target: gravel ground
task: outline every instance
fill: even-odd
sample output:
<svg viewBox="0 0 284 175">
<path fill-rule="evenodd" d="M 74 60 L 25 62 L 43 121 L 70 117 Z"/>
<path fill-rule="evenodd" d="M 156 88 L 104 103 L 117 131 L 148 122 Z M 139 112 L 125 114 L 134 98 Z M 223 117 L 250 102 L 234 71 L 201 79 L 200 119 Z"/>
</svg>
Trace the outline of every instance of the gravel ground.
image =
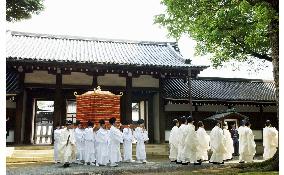
<svg viewBox="0 0 284 175">
<path fill-rule="evenodd" d="M 195 165 L 191 164 L 187 166 L 183 165 L 179 165 L 169 162 L 166 158 L 162 158 L 158 157 L 159 158 L 149 158 L 147 164 L 129 163 L 119 163 L 118 167 L 101 166 L 99 167 L 87 165 L 83 165 L 71 164 L 71 166 L 67 168 L 63 168 L 61 164 L 56 164 L 49 162 L 36 163 L 14 164 L 7 164 L 6 169 L 6 174 L 9 175 L 15 175 L 13 174 L 19 175 L 48 174 L 65 175 L 70 174 L 83 175 L 87 175 L 124 174 L 122 175 L 129 174 L 134 174 L 136 173 L 141 174 L 154 173 L 167 174 L 171 172 L 176 172 L 180 171 L 182 172 L 186 171 L 193 172 L 204 172 L 206 175 L 206 171 L 209 170 L 218 169 L 222 171 L 222 169 L 230 169 L 231 166 L 236 164 L 237 160 L 227 162 L 223 165 L 215 165 L 207 163 L 206 162 L 201 165 Z"/>
</svg>

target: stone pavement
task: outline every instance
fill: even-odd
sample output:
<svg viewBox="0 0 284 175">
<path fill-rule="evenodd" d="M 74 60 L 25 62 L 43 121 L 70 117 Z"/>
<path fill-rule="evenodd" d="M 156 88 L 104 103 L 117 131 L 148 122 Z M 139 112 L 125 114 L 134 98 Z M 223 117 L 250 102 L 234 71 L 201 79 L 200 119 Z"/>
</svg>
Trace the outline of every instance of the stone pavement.
<svg viewBox="0 0 284 175">
<path fill-rule="evenodd" d="M 44 174 L 64 175 L 71 174 L 81 175 L 110 174 L 124 174 L 143 173 L 143 174 L 147 173 L 166 172 L 186 170 L 187 171 L 192 171 L 196 170 L 203 169 L 232 166 L 237 164 L 239 160 L 226 161 L 224 165 L 216 165 L 210 164 L 207 162 L 201 164 L 203 165 L 192 165 L 194 164 L 186 165 L 178 165 L 174 163 L 170 163 L 165 157 L 161 158 L 148 158 L 149 162 L 147 164 L 131 163 L 119 163 L 119 167 L 113 167 L 105 166 L 99 167 L 87 165 L 83 165 L 71 164 L 71 166 L 67 168 L 63 168 L 61 164 L 55 164 L 51 162 L 33 163 L 23 163 L 25 164 L 18 163 L 14 163 L 7 164 L 6 171 L 7 175 L 19 174 L 23 175 Z M 255 160 L 255 162 L 261 161 L 263 160 Z"/>
</svg>

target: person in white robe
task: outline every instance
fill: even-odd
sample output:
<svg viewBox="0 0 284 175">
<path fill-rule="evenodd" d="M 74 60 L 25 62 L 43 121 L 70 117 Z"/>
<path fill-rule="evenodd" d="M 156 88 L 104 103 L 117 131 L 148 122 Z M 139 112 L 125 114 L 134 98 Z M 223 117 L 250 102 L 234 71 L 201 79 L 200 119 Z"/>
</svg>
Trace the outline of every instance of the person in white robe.
<svg viewBox="0 0 284 175">
<path fill-rule="evenodd" d="M 223 126 L 223 132 L 225 140 L 225 141 L 224 145 L 225 143 L 226 152 L 224 156 L 224 160 L 231 160 L 232 158 L 232 154 L 233 156 L 234 150 L 233 139 L 232 139 L 230 131 L 228 129 L 228 125 L 226 121 Z"/>
<path fill-rule="evenodd" d="M 109 132 L 109 152 L 110 166 L 113 167 L 118 166 L 117 162 L 120 162 L 121 160 L 120 147 L 120 143 L 124 143 L 123 142 L 122 132 L 116 127 L 116 119 L 117 118 L 113 117 L 109 119 L 109 122 L 111 125 Z"/>
<path fill-rule="evenodd" d="M 134 140 L 133 131 L 130 127 L 130 125 L 129 125 L 123 129 L 123 143 L 124 155 L 123 157 L 125 162 L 133 162 L 132 155 L 132 143 Z"/>
<path fill-rule="evenodd" d="M 182 163 L 190 162 L 188 163 L 194 163 L 194 165 L 201 165 L 201 162 L 197 162 L 197 154 L 196 154 L 198 150 L 197 145 L 198 147 L 197 133 L 196 135 L 195 126 L 193 124 L 194 122 L 192 117 L 190 115 L 187 119 L 188 126 L 187 124 L 188 130 L 187 135 L 184 141 L 185 142 L 185 146 L 183 152 L 183 153 L 185 157 L 185 162 Z"/>
<path fill-rule="evenodd" d="M 100 120 L 99 121 L 100 127 L 99 129 L 96 133 L 95 142 L 97 144 L 96 149 L 96 163 L 100 166 L 105 166 L 109 163 L 108 148 L 109 133 L 108 132 L 105 125 L 105 121 L 102 119 Z"/>
<path fill-rule="evenodd" d="M 73 161 L 73 155 L 75 155 L 75 154 L 74 150 L 76 149 L 75 146 L 75 140 L 74 133 L 72 130 L 72 122 L 70 121 L 68 121 L 66 125 L 67 125 L 66 128 L 62 129 L 61 132 L 59 142 L 59 158 L 64 167 L 69 167 L 71 162 Z"/>
<path fill-rule="evenodd" d="M 182 162 L 184 158 L 183 151 L 185 144 L 184 140 L 185 140 L 187 133 L 187 129 L 188 129 L 187 125 L 187 121 L 185 116 L 184 116 L 180 118 L 180 124 L 181 124 L 179 128 L 178 129 L 178 149 L 177 164 L 182 164 Z"/>
<path fill-rule="evenodd" d="M 179 121 L 176 119 L 174 119 L 173 122 L 174 126 L 171 130 L 169 138 L 169 143 L 170 151 L 169 158 L 171 162 L 175 162 L 177 161 L 178 149 L 178 142 L 179 142 L 178 138 L 179 134 L 179 128 L 178 130 L 179 125 Z"/>
<path fill-rule="evenodd" d="M 146 155 L 145 142 L 149 140 L 148 136 L 148 132 L 147 131 L 144 127 L 144 121 L 145 120 L 141 119 L 137 122 L 139 126 L 135 129 L 134 134 L 134 138 L 135 138 L 137 142 L 136 149 L 136 155 L 137 163 L 147 163 L 146 159 Z"/>
<path fill-rule="evenodd" d="M 264 160 L 265 160 L 269 159 L 273 157 L 277 150 L 278 144 L 278 132 L 275 127 L 272 127 L 270 120 L 267 120 L 265 126 L 265 128 L 263 130 L 263 141 L 264 151 L 263 156 Z"/>
<path fill-rule="evenodd" d="M 246 121 L 244 120 L 242 120 L 241 123 L 240 127 L 238 128 L 239 140 L 239 155 L 240 153 L 239 158 L 239 163 L 244 163 L 243 157 L 244 147 L 245 145 L 244 140 L 245 136 L 244 138 L 245 130 L 245 125 Z"/>
<path fill-rule="evenodd" d="M 217 164 L 223 164 L 224 162 L 223 163 L 224 157 L 224 153 L 225 155 L 226 151 L 224 143 L 225 139 L 224 138 L 223 131 L 221 128 L 221 122 L 219 121 L 215 121 L 216 123 L 215 127 L 212 130 L 210 134 L 210 145 L 212 152 L 213 152 L 211 157 L 209 161 L 210 163 Z"/>
<path fill-rule="evenodd" d="M 197 160 L 202 161 L 207 161 L 208 159 L 208 151 L 210 148 L 209 144 L 210 140 L 210 137 L 206 132 L 204 128 L 204 125 L 202 121 L 199 121 L 198 124 L 198 130 L 196 131 L 197 135 L 198 144 L 197 155 Z"/>
<path fill-rule="evenodd" d="M 95 133 L 93 127 L 93 123 L 90 121 L 88 121 L 88 128 L 85 129 L 83 137 L 85 142 L 85 165 L 87 165 L 89 163 L 94 166 L 95 165 L 97 164 L 93 163 L 96 161 L 95 156 Z"/>
<path fill-rule="evenodd" d="M 78 164 L 82 164 L 82 163 L 85 159 L 85 147 L 84 132 L 85 130 L 79 120 L 78 122 L 77 120 L 76 125 L 77 123 L 77 128 L 75 130 L 75 136 L 77 152 L 77 156 L 76 156 Z"/>
<path fill-rule="evenodd" d="M 54 131 L 54 161 L 55 163 L 59 163 L 60 162 L 59 157 L 59 152 L 60 136 L 61 132 L 60 125 L 57 125 L 55 130 Z"/>
<path fill-rule="evenodd" d="M 248 163 L 252 163 L 253 162 L 253 158 L 256 152 L 256 145 L 254 140 L 254 136 L 252 130 L 250 129 L 251 125 L 251 124 L 248 120 L 245 125 L 244 136 L 244 148 L 242 153 L 243 157 L 243 160 Z"/>
</svg>

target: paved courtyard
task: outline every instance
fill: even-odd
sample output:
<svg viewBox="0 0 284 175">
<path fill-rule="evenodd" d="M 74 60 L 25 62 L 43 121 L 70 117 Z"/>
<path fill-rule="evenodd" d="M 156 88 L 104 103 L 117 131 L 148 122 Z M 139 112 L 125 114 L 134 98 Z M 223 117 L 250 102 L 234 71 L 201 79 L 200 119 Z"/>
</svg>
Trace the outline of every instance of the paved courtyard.
<svg viewBox="0 0 284 175">
<path fill-rule="evenodd" d="M 153 157 L 148 159 L 149 162 L 147 164 L 129 163 L 119 163 L 119 167 L 108 167 L 110 166 L 103 167 L 99 167 L 87 165 L 83 165 L 71 164 L 71 167 L 67 168 L 63 168 L 61 164 L 55 164 L 51 162 L 23 163 L 24 164 L 18 163 L 13 163 L 7 164 L 6 171 L 6 175 L 19 174 L 25 175 L 40 174 L 57 174 L 55 175 L 68 174 L 85 175 L 89 174 L 91 175 L 100 174 L 146 174 L 150 173 L 171 174 L 171 172 L 180 172 L 183 174 L 185 174 L 181 172 L 196 172 L 195 173 L 199 172 L 202 174 L 210 171 L 212 174 L 211 170 L 218 169 L 217 174 L 223 173 L 221 171 L 227 172 L 233 166 L 239 162 L 236 160 L 229 161 L 222 165 L 216 165 L 210 164 L 206 162 L 201 165 L 178 165 L 170 162 L 164 157 Z M 234 175 L 234 172 L 230 173 Z M 262 161 L 260 160 L 254 160 L 257 161 Z"/>
</svg>

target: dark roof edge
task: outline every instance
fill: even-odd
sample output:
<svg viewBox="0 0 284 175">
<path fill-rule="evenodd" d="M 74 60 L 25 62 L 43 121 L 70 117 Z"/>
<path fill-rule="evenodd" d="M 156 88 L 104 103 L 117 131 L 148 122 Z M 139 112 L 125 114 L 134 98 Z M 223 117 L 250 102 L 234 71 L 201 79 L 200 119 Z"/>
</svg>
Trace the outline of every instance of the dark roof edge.
<svg viewBox="0 0 284 175">
<path fill-rule="evenodd" d="M 216 99 L 212 99 L 202 100 L 196 99 L 192 99 L 192 101 L 197 102 L 222 102 L 227 103 L 225 102 L 232 103 L 230 102 L 235 103 L 273 103 L 273 104 L 277 102 L 275 101 L 262 101 L 260 100 L 256 101 L 246 100 L 248 101 L 244 100 L 232 100 Z M 167 100 L 180 101 L 189 101 L 189 99 L 182 98 L 178 99 L 179 98 L 161 97 Z"/>
<path fill-rule="evenodd" d="M 216 77 L 198 77 L 194 79 L 201 80 L 217 81 L 230 81 L 235 82 L 233 81 L 237 82 L 235 81 L 242 82 L 259 82 L 270 83 L 274 83 L 274 80 L 270 80 L 258 79 L 254 79 L 238 78 L 232 78 Z"/>
<path fill-rule="evenodd" d="M 54 34 L 33 33 L 29 32 L 23 32 L 7 30 L 6 32 L 12 34 L 10 35 L 33 37 L 49 38 L 58 39 L 78 40 L 91 41 L 111 42 L 121 43 L 138 44 L 147 44 L 162 45 L 166 46 L 169 44 L 175 46 L 173 45 L 177 45 L 177 42 L 171 41 L 163 41 L 165 42 L 159 41 L 139 41 L 135 40 L 119 39 L 100 38 L 95 37 L 79 36 L 66 35 Z"/>
</svg>

